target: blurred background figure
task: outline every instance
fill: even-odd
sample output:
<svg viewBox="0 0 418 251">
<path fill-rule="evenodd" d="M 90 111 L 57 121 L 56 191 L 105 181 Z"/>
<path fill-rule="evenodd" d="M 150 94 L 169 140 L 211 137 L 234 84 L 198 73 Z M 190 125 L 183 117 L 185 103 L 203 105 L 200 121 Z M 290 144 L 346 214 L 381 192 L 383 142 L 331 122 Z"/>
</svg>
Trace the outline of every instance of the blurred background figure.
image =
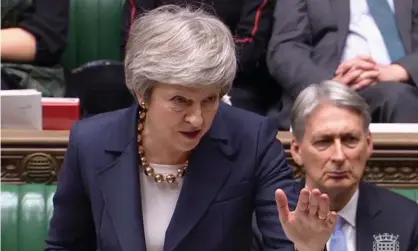
<svg viewBox="0 0 418 251">
<path fill-rule="evenodd" d="M 62 67 L 59 64 L 62 54 L 66 48 L 69 10 L 69 0 L 37 0 L 33 1 L 17 0 L 2 0 L 1 5 L 1 61 L 2 89 L 36 89 L 41 92 L 43 96 L 63 96 L 65 87 L 64 74 Z"/>
<path fill-rule="evenodd" d="M 274 18 L 274 26 L 268 52 L 268 65 L 271 73 L 283 89 L 284 95 L 272 113 L 280 119 L 281 129 L 288 130 L 290 125 L 290 111 L 292 104 L 300 92 L 311 84 L 320 82 L 328 79 L 332 79 L 357 91 L 366 101 L 371 108 L 372 123 L 418 123 L 418 115 L 416 111 L 418 105 L 418 1 L 412 0 L 345 0 L 325 1 L 320 4 L 315 0 L 277 0 Z"/>
</svg>

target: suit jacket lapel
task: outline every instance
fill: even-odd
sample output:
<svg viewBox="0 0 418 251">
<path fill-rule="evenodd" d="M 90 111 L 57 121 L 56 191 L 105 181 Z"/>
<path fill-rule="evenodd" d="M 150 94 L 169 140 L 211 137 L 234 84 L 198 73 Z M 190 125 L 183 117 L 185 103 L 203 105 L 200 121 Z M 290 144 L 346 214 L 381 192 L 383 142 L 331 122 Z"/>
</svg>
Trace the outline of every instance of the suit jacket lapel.
<svg viewBox="0 0 418 251">
<path fill-rule="evenodd" d="M 185 177 L 183 185 L 173 216 L 166 232 L 164 251 L 173 251 L 200 220 L 207 210 L 224 184 L 232 168 L 232 164 L 226 156 L 233 154 L 233 148 L 228 144 L 227 137 L 223 123 L 218 113 L 211 130 L 201 141 L 198 146 L 191 155 L 187 174 Z"/>
<path fill-rule="evenodd" d="M 412 1 L 414 0 L 392 0 L 394 1 L 395 11 L 395 15 L 397 22 L 399 32 L 402 39 L 403 40 L 406 52 L 409 53 L 412 51 L 411 40 L 412 40 L 411 36 L 412 16 Z"/>
<path fill-rule="evenodd" d="M 331 0 L 332 6 L 333 9 L 335 14 L 334 16 L 338 24 L 337 42 L 339 59 L 341 58 L 345 44 L 345 43 L 349 28 L 350 16 L 350 1 L 348 0 Z"/>
<path fill-rule="evenodd" d="M 370 187 L 371 185 L 361 182 L 359 189 L 359 197 L 357 209 L 356 220 L 356 251 L 368 251 L 372 249 L 373 245 L 373 236 L 376 232 L 376 229 L 374 229 L 376 218 L 381 210 L 379 206 L 379 200 L 378 196 L 374 191 L 374 189 Z"/>
<path fill-rule="evenodd" d="M 137 107 L 131 107 L 120 120 L 119 124 L 113 128 L 109 128 L 110 135 L 108 140 L 109 144 L 105 146 L 105 150 L 112 158 L 114 162 L 98 171 L 98 182 L 102 192 L 105 203 L 105 209 L 109 214 L 115 229 L 117 237 L 123 251 L 131 251 L 146 250 L 142 216 L 142 210 L 139 180 L 136 132 Z"/>
</svg>

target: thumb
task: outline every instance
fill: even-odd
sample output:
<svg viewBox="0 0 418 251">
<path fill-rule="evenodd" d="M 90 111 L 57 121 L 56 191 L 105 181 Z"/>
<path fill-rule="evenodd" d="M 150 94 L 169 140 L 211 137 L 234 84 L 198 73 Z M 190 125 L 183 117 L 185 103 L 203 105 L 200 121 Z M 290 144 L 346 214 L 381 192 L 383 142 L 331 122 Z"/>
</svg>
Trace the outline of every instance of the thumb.
<svg viewBox="0 0 418 251">
<path fill-rule="evenodd" d="M 289 218 L 288 220 L 290 212 L 289 210 L 287 197 L 283 190 L 279 189 L 277 189 L 275 193 L 276 204 L 277 204 L 280 221 L 283 224 L 287 223 L 289 220 Z"/>
</svg>

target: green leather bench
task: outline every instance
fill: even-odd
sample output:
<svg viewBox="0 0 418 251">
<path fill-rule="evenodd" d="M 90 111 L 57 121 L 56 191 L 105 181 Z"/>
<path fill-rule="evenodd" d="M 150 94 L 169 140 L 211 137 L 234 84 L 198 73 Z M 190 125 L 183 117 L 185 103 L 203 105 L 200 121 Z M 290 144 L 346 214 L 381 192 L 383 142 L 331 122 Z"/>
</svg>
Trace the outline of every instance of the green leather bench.
<svg viewBox="0 0 418 251">
<path fill-rule="evenodd" d="M 418 189 L 390 189 L 393 191 L 406 197 L 411 199 L 412 200 L 417 202 L 418 204 Z"/>
<path fill-rule="evenodd" d="M 69 33 L 67 47 L 62 59 L 62 63 L 65 68 L 70 71 L 89 62 L 97 60 L 120 60 L 120 35 L 123 11 L 125 0 L 70 0 L 70 10 Z M 52 203 L 52 198 L 56 188 L 55 186 L 38 185 L 15 185 L 1 184 L 1 250 L 6 251 L 39 251 L 44 250 L 44 240 L 46 236 L 53 208 Z"/>
<path fill-rule="evenodd" d="M 1 250 L 8 251 L 41 251 L 44 247 L 44 241 L 46 237 L 50 220 L 53 212 L 53 205 L 52 200 L 56 187 L 53 185 L 15 185 L 1 184 Z M 418 190 L 410 189 L 393 189 L 397 192 L 413 200 L 418 202 Z"/>
<path fill-rule="evenodd" d="M 68 39 L 67 47 L 62 57 L 61 63 L 65 70 L 66 84 L 65 97 L 76 97 L 80 98 L 80 105 L 83 112 L 86 98 L 82 93 L 86 90 L 91 90 L 95 85 L 89 87 L 75 78 L 73 74 L 74 70 L 87 64 L 96 61 L 122 61 L 121 48 L 121 35 L 125 0 L 70 0 L 70 7 Z M 116 90 L 122 89 L 123 96 L 118 95 L 113 98 L 125 99 L 126 94 L 130 98 L 130 93 L 124 90 L 123 79 L 118 79 L 118 73 L 115 76 L 116 81 L 115 86 Z M 122 87 L 118 87 L 122 84 Z"/>
<path fill-rule="evenodd" d="M 62 63 L 65 68 L 70 71 L 86 63 L 97 60 L 121 60 L 120 49 L 120 40 L 123 15 L 123 11 L 125 0 L 70 0 L 70 16 L 68 40 L 67 47 L 62 59 Z"/>
<path fill-rule="evenodd" d="M 45 244 L 44 240 L 47 235 L 49 225 L 49 221 L 52 215 L 53 209 L 52 199 L 57 186 L 35 185 L 13 185 L 1 184 L 1 250 L 8 251 L 39 251 L 44 250 Z"/>
</svg>

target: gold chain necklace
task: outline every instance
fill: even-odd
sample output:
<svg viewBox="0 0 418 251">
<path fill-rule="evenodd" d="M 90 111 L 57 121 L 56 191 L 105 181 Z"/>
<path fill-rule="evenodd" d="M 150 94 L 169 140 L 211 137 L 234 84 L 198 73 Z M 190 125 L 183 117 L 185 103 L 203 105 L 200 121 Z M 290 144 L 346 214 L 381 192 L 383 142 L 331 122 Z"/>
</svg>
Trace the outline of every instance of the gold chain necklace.
<svg viewBox="0 0 418 251">
<path fill-rule="evenodd" d="M 164 175 L 159 173 L 156 173 L 153 167 L 151 167 L 144 154 L 144 150 L 142 138 L 142 134 L 144 127 L 144 122 L 146 115 L 145 111 L 139 113 L 139 121 L 137 131 L 138 136 L 137 140 L 138 144 L 138 156 L 141 162 L 141 164 L 144 170 L 144 173 L 148 176 L 152 176 L 157 183 L 167 182 L 168 183 L 173 183 L 175 182 L 177 178 L 181 178 L 186 175 L 186 170 L 188 165 L 188 161 L 186 162 L 182 168 L 178 168 L 176 174 L 168 174 L 168 175 L 164 177 Z"/>
</svg>

